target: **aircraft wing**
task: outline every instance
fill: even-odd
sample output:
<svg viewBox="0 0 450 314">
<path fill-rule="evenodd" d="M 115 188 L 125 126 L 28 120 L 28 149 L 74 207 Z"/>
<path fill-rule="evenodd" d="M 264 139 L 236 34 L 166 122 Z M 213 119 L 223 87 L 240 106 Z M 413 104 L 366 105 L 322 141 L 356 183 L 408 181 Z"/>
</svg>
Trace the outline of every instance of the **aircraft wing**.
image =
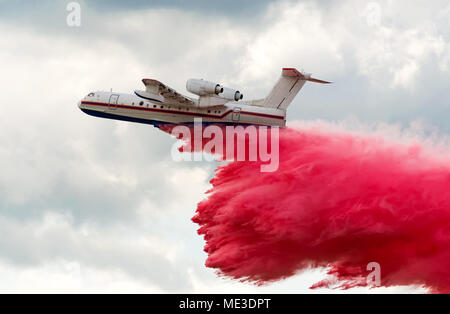
<svg viewBox="0 0 450 314">
<path fill-rule="evenodd" d="M 195 106 L 196 104 L 194 100 L 180 94 L 173 89 L 169 87 L 157 80 L 151 79 L 143 79 L 142 81 L 146 87 L 146 92 L 152 94 L 160 95 L 164 97 L 164 103 L 175 105 L 184 105 Z"/>
</svg>

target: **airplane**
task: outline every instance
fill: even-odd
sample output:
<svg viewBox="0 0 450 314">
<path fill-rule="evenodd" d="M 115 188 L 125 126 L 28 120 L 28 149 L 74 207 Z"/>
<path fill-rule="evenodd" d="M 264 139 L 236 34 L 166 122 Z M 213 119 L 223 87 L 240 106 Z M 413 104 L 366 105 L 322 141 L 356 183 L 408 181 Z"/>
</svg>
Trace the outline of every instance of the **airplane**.
<svg viewBox="0 0 450 314">
<path fill-rule="evenodd" d="M 200 97 L 193 98 L 182 95 L 166 85 L 155 79 L 142 79 L 146 91 L 137 90 L 132 94 L 99 91 L 90 93 L 78 103 L 79 108 L 86 114 L 97 117 L 148 124 L 158 127 L 169 124 L 193 124 L 195 119 L 201 118 L 202 123 L 211 124 L 240 124 L 284 127 L 286 123 L 286 111 L 291 102 L 307 81 L 323 84 L 332 83 L 312 78 L 311 74 L 303 73 L 294 68 L 283 68 L 280 78 L 266 98 L 247 101 L 243 101 L 243 94 L 236 90 L 225 87 L 219 84 L 201 79 L 189 79 L 186 84 L 186 90 Z"/>
</svg>

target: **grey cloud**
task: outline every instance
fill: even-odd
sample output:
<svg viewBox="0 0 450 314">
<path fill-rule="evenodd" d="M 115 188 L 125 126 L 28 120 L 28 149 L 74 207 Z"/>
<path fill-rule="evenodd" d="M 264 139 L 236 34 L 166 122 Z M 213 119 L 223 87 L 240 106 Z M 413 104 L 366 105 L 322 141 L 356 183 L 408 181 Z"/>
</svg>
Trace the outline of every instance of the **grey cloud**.
<svg viewBox="0 0 450 314">
<path fill-rule="evenodd" d="M 0 238 L 0 258 L 16 266 L 30 267 L 39 265 L 54 260 L 76 261 L 80 263 L 82 267 L 93 267 L 102 270 L 108 269 L 122 271 L 138 280 L 150 283 L 168 291 L 178 291 L 191 288 L 187 275 L 185 271 L 187 266 L 186 262 L 178 260 L 171 261 L 160 253 L 144 245 L 139 245 L 111 232 L 111 230 L 105 229 L 95 230 L 103 234 L 83 234 L 82 230 L 74 228 L 67 221 L 58 216 L 55 222 L 47 223 L 29 223 L 25 224 L 21 221 L 0 218 L 0 229 L 9 236 Z M 111 242 L 107 237 L 113 237 L 116 241 Z"/>
<path fill-rule="evenodd" d="M 303 67 L 319 78 L 335 81 L 331 86 L 307 84 L 289 108 L 289 120 L 318 119 L 337 121 L 353 116 L 365 123 L 401 121 L 405 126 L 412 120 L 423 119 L 439 127 L 441 132 L 450 132 L 448 124 L 449 44 L 445 2 L 422 2 L 408 3 L 408 12 L 397 2 L 380 1 L 383 14 L 381 27 L 368 27 L 364 14 L 364 4 L 359 1 L 313 1 L 265 3 L 260 5 L 261 14 L 235 20 L 234 14 L 209 14 L 207 8 L 186 10 L 177 6 L 175 1 L 163 8 L 156 2 L 149 6 L 136 2 L 128 9 L 118 4 L 108 10 L 100 10 L 106 3 L 102 1 L 85 6 L 82 28 L 74 29 L 65 26 L 65 3 L 53 4 L 46 2 L 32 10 L 22 1 L 13 8 L 8 1 L 8 10 L 1 10 L 0 64 L 3 72 L 0 83 L 8 92 L 3 95 L 0 107 L 5 114 L 0 115 L 0 161 L 4 166 L 0 180 L 0 226 L 6 236 L 0 242 L 0 256 L 12 264 L 27 267 L 45 264 L 54 259 L 78 260 L 82 264 L 103 269 L 120 269 L 135 278 L 142 278 L 167 290 L 176 289 L 178 279 L 188 291 L 190 287 L 184 264 L 194 268 L 197 276 L 204 280 L 202 241 L 195 233 L 195 227 L 189 220 L 208 183 L 202 174 L 194 182 L 196 169 L 212 175 L 213 164 L 176 164 L 168 157 L 174 140 L 150 126 L 121 123 L 84 116 L 76 107 L 77 100 L 92 90 L 113 88 L 126 93 L 142 87 L 140 79 L 145 76 L 155 77 L 184 93 L 184 82 L 191 77 L 201 77 L 237 87 L 242 90 L 247 98 L 264 96 L 276 80 L 282 66 Z M 155 237 L 163 243 L 182 247 L 181 255 L 172 261 L 156 251 L 147 251 L 144 245 L 130 243 L 130 249 L 116 232 L 135 239 Z M 49 212 L 70 217 L 69 227 L 52 227 L 39 233 L 38 228 L 44 224 Z M 393 79 L 409 63 L 418 67 L 410 82 L 407 74 L 404 84 L 395 85 Z M 104 237 L 84 238 L 80 230 L 85 226 L 106 233 Z"/>
<path fill-rule="evenodd" d="M 244 15 L 255 15 L 261 12 L 272 0 L 240 0 L 218 1 L 215 2 L 207 0 L 191 0 L 187 1 L 179 0 L 158 0 L 150 1 L 138 0 L 126 1 L 128 2 L 118 1 L 94 0 L 85 3 L 104 9 L 117 9 L 134 10 L 150 8 L 173 8 L 181 10 L 202 12 L 212 14 L 226 15 L 231 18 Z"/>
<path fill-rule="evenodd" d="M 223 17 L 241 21 L 252 20 L 263 13 L 267 6 L 277 1 L 271 0 L 231 0 L 225 1 L 191 0 L 187 1 L 179 0 L 161 0 L 147 1 L 141 0 L 121 1 L 91 0 L 80 0 L 75 2 L 81 3 L 84 21 L 88 21 L 104 14 L 119 12 L 125 13 L 132 12 L 138 12 L 148 10 L 175 10 L 194 13 L 200 19 L 208 16 Z M 66 8 L 67 4 L 74 1 L 26 0 L 19 0 L 15 1 L 0 1 L 0 18 L 19 25 L 24 24 L 30 25 L 36 28 L 43 28 L 50 32 L 54 28 L 63 27 L 67 13 Z M 176 25 L 176 19 L 172 22 Z"/>
</svg>

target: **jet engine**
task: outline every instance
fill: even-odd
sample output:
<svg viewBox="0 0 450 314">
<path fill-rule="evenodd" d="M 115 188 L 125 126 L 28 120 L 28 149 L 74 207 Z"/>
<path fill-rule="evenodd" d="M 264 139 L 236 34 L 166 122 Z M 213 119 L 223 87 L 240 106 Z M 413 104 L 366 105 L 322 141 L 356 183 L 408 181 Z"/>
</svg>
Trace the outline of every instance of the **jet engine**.
<svg viewBox="0 0 450 314">
<path fill-rule="evenodd" d="M 238 101 L 243 99 L 243 94 L 240 93 L 240 92 L 230 88 L 224 88 L 223 90 L 223 94 L 219 95 L 223 98 L 230 100 Z"/>
<path fill-rule="evenodd" d="M 199 96 L 205 96 L 213 94 L 218 95 L 224 91 L 224 88 L 219 84 L 201 79 L 189 79 L 186 84 L 186 89 L 190 92 Z"/>
</svg>

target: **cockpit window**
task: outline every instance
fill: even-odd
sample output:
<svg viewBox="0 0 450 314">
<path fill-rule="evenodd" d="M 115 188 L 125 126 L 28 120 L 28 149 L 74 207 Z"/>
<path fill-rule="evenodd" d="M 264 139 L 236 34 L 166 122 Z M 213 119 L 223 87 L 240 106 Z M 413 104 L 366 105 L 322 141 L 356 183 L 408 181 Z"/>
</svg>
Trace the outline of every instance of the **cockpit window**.
<svg viewBox="0 0 450 314">
<path fill-rule="evenodd" d="M 90 93 L 89 92 L 88 97 L 94 97 L 95 95 L 95 93 Z"/>
</svg>

